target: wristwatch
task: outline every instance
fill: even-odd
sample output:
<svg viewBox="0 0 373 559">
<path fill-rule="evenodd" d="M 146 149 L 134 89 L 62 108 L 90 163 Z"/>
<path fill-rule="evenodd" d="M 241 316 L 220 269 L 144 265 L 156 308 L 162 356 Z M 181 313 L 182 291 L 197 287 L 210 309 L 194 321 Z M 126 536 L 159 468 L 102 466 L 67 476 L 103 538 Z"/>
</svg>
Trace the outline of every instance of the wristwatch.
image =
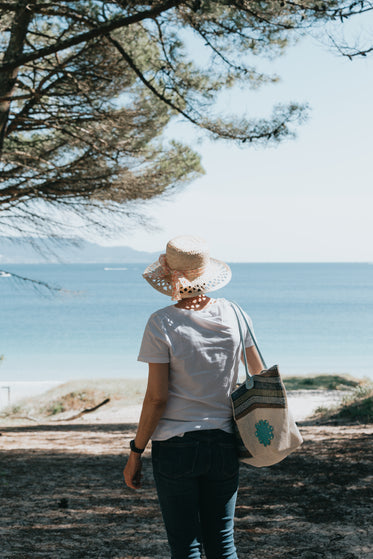
<svg viewBox="0 0 373 559">
<path fill-rule="evenodd" d="M 135 446 L 135 440 L 131 440 L 130 443 L 130 447 L 131 451 L 132 451 L 138 454 L 142 454 L 143 453 L 145 449 L 140 449 Z"/>
</svg>

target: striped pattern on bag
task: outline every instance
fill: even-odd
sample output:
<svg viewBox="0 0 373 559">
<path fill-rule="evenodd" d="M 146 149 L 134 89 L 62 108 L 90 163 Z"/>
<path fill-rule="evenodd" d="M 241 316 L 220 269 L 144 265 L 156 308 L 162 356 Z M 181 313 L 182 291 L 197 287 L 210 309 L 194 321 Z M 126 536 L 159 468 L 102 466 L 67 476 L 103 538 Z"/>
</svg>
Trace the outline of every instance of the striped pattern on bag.
<svg viewBox="0 0 373 559">
<path fill-rule="evenodd" d="M 253 376 L 254 385 L 252 389 L 247 389 L 245 383 L 241 384 L 231 395 L 234 411 L 235 420 L 242 418 L 255 408 L 286 408 L 286 400 L 285 389 L 279 373 L 277 365 L 276 365 L 258 375 Z"/>
</svg>

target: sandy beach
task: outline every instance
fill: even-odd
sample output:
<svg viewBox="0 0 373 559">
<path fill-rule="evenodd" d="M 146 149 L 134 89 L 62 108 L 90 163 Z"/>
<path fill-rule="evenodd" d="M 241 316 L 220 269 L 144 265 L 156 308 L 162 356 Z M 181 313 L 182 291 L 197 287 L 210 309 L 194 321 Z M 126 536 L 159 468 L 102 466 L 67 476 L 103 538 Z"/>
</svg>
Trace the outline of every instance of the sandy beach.
<svg viewBox="0 0 373 559">
<path fill-rule="evenodd" d="M 329 391 L 323 390 L 298 390 L 288 392 L 288 401 L 289 407 L 296 421 L 303 421 L 313 413 L 318 407 L 323 406 L 327 407 L 337 405 L 344 397 L 345 393 L 334 390 Z M 137 423 L 141 412 L 141 404 L 127 404 L 124 406 L 120 404 L 110 406 L 106 408 L 104 407 L 79 419 L 82 422 L 119 423 Z"/>
<path fill-rule="evenodd" d="M 23 382 L 19 381 L 1 381 L 0 386 L 0 413 L 8 405 L 15 406 L 22 402 L 26 397 L 42 402 L 52 399 L 59 394 L 70 389 L 75 392 L 85 390 L 89 387 L 99 388 L 104 395 L 105 390 L 108 395 L 112 396 L 110 404 L 89 415 L 86 419 L 108 422 L 134 422 L 138 420 L 141 408 L 141 403 L 146 387 L 146 378 L 120 378 L 118 379 L 90 379 L 64 382 L 58 381 Z M 308 390 L 287 390 L 289 406 L 296 420 L 303 420 L 313 413 L 319 406 L 330 406 L 337 405 L 346 394 L 347 390 L 306 389 Z"/>
</svg>

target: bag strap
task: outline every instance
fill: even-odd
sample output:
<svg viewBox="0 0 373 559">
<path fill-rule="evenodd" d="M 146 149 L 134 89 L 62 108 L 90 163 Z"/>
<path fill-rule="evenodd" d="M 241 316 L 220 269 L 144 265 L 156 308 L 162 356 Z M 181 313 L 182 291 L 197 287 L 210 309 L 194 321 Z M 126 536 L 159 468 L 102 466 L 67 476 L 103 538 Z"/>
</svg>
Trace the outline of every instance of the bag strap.
<svg viewBox="0 0 373 559">
<path fill-rule="evenodd" d="M 247 359 L 246 355 L 245 346 L 242 330 L 241 323 L 237 310 L 237 308 L 244 321 L 252 339 L 260 357 L 265 369 L 267 369 L 267 366 L 263 357 L 261 353 L 255 338 L 244 313 L 240 306 L 236 303 L 230 302 L 231 305 L 235 313 L 237 320 L 241 341 L 244 360 L 246 379 L 246 387 L 250 389 L 253 385 L 253 378 L 248 369 Z"/>
</svg>

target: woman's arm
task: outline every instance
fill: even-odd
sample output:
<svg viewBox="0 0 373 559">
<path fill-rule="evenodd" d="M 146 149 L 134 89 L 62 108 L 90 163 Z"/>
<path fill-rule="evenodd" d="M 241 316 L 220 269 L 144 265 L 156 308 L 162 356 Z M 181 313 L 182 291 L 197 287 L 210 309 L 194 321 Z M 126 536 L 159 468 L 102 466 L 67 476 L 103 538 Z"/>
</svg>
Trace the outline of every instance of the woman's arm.
<svg viewBox="0 0 373 559">
<path fill-rule="evenodd" d="M 163 413 L 167 403 L 168 397 L 168 389 L 169 363 L 149 363 L 149 371 L 147 389 L 144 399 L 135 441 L 135 446 L 139 448 L 145 448 L 159 421 Z"/>
<path fill-rule="evenodd" d="M 262 362 L 258 352 L 255 346 L 248 347 L 250 348 L 245 348 L 248 367 L 250 374 L 253 375 L 258 374 L 265 368 Z M 244 362 L 243 353 L 241 357 L 242 362 Z"/>
<path fill-rule="evenodd" d="M 145 448 L 159 421 L 165 409 L 168 397 L 168 389 L 169 363 L 149 363 L 149 371 L 147 388 L 143 403 L 138 427 L 135 439 L 135 446 L 141 449 Z M 124 478 L 127 485 L 134 489 L 140 488 L 141 472 L 141 455 L 131 451 L 129 458 L 123 472 Z"/>
</svg>

